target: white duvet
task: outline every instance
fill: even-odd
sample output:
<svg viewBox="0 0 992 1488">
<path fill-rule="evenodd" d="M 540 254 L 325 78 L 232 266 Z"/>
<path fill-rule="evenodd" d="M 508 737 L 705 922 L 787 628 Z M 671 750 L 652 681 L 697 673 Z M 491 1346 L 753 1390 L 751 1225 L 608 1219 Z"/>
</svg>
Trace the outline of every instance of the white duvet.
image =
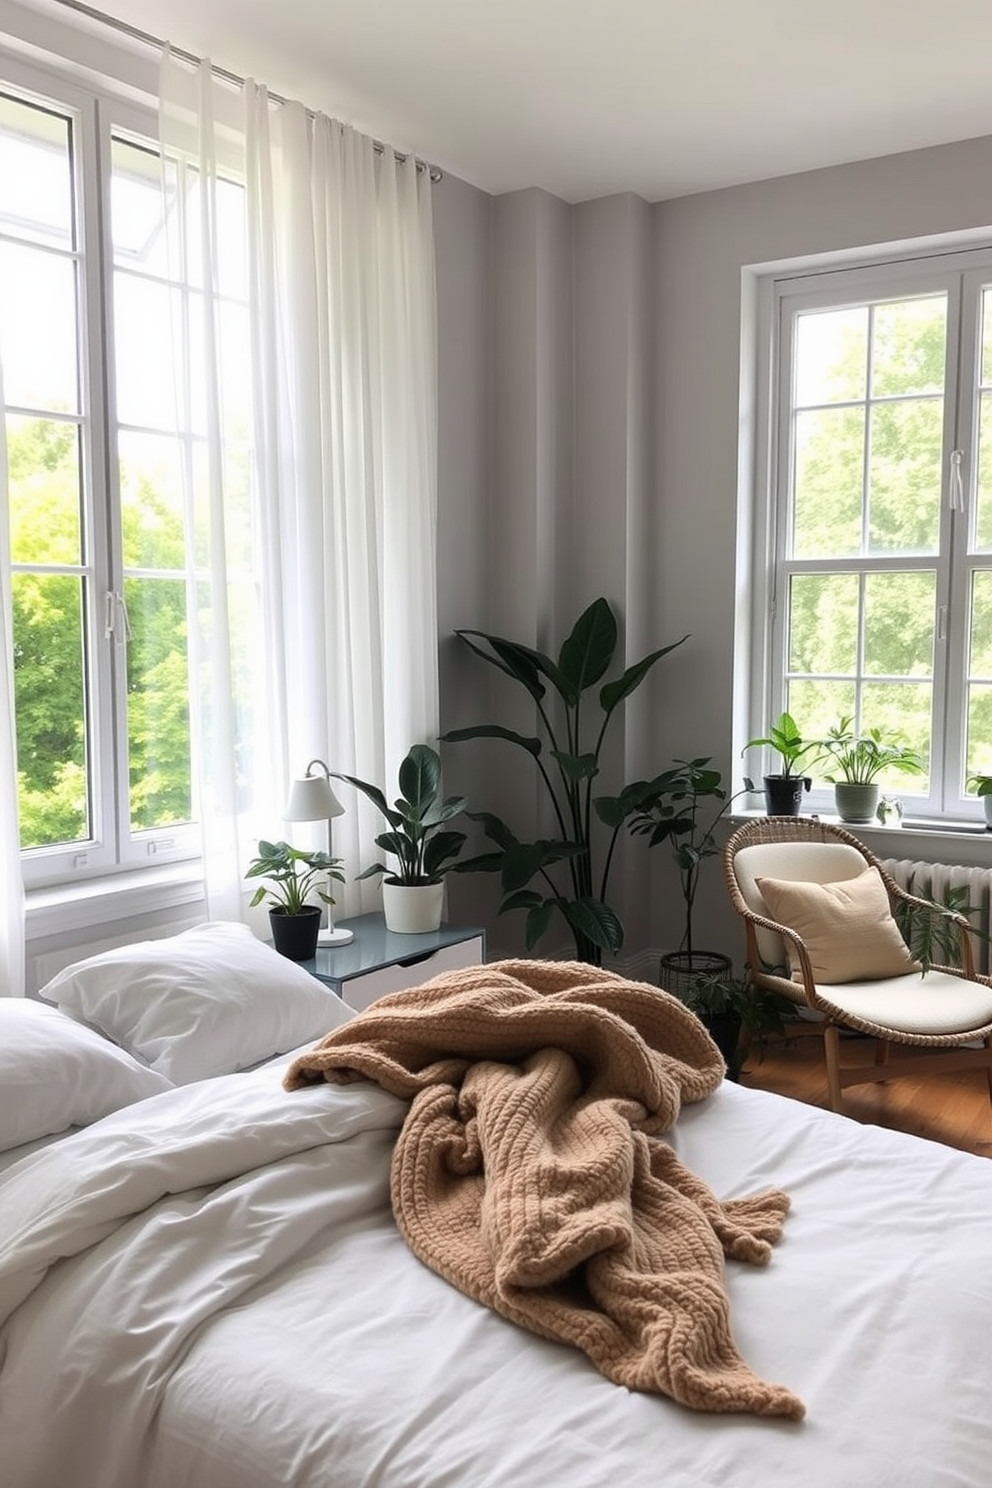
<svg viewBox="0 0 992 1488">
<path fill-rule="evenodd" d="M 779 1183 L 793 1195 L 793 1210 L 767 1270 L 727 1265 L 732 1322 L 739 1347 L 757 1373 L 795 1389 L 809 1409 L 803 1424 L 695 1414 L 659 1397 L 633 1394 L 604 1380 L 581 1353 L 531 1337 L 461 1295 L 414 1260 L 389 1214 L 387 1166 L 404 1104 L 368 1085 L 283 1092 L 275 1069 L 169 1090 L 23 1161 L 0 1180 L 0 1484 L 8 1488 L 649 1488 L 990 1488 L 992 1469 L 992 1168 L 988 1162 L 731 1085 L 684 1113 L 672 1138 L 682 1159 L 724 1197 Z"/>
</svg>

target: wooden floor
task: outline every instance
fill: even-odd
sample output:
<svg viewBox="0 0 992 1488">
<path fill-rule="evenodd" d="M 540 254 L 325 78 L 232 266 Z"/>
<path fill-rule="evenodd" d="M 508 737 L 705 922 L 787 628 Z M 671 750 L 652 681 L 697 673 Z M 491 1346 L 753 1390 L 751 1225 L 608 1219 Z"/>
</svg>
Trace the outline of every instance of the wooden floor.
<svg viewBox="0 0 992 1488">
<path fill-rule="evenodd" d="M 992 1108 L 984 1071 L 970 1071 L 955 1075 L 937 1074 L 918 1079 L 904 1077 L 889 1082 L 848 1087 L 843 1092 L 843 1114 L 860 1121 L 913 1133 L 984 1157 L 992 1157 Z M 741 1084 L 774 1092 L 829 1109 L 822 1043 L 818 1036 L 806 1035 L 785 1041 L 770 1041 L 746 1061 Z M 869 1039 L 843 1039 L 842 1062 L 872 1064 L 875 1044 Z M 900 1056 L 914 1052 L 900 1049 Z"/>
</svg>

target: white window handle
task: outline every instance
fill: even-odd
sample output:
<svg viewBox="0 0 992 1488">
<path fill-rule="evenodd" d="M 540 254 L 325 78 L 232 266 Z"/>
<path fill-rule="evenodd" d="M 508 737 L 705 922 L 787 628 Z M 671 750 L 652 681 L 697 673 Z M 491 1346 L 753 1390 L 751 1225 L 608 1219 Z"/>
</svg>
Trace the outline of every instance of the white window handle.
<svg viewBox="0 0 992 1488">
<path fill-rule="evenodd" d="M 963 457 L 963 451 L 959 449 L 953 449 L 950 456 L 950 486 L 949 493 L 951 510 L 963 513 L 966 509 L 964 489 L 961 469 Z"/>
<path fill-rule="evenodd" d="M 125 601 L 122 594 L 116 591 L 106 591 L 105 596 L 105 639 L 115 638 L 119 644 L 125 644 L 131 639 L 131 630 Z"/>
</svg>

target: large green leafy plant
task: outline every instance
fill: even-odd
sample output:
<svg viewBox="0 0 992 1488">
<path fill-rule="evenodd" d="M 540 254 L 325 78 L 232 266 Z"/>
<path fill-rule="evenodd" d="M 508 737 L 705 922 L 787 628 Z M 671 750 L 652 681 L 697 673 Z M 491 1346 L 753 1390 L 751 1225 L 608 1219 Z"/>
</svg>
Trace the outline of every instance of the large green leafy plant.
<svg viewBox="0 0 992 1488">
<path fill-rule="evenodd" d="M 618 624 L 606 598 L 596 599 L 579 617 L 555 658 L 509 639 L 466 628 L 455 633 L 477 655 L 527 691 L 535 706 L 541 734 L 529 736 L 495 723 L 454 730 L 442 736 L 445 743 L 485 738 L 503 741 L 531 755 L 542 780 L 558 832 L 553 837 L 522 841 L 504 820 L 488 812 L 469 812 L 494 847 L 457 865 L 456 872 L 486 871 L 500 874 L 502 894 L 500 913 L 518 909 L 526 912 L 526 945 L 530 951 L 549 930 L 556 914 L 564 918 L 574 939 L 578 959 L 599 965 L 604 950 L 615 954 L 623 944 L 623 924 L 606 897 L 618 833 L 628 818 L 646 802 L 649 783 L 642 781 L 613 793 L 596 794 L 606 733 L 621 704 L 639 687 L 653 666 L 686 638 L 648 654 L 611 681 L 604 681 L 614 662 L 618 640 Z"/>
<path fill-rule="evenodd" d="M 376 846 L 397 859 L 398 867 L 391 867 L 380 861 L 365 869 L 357 878 L 385 875 L 404 886 L 418 886 L 439 882 L 466 842 L 466 834 L 459 831 L 440 831 L 442 826 L 465 810 L 468 801 L 461 797 L 441 798 L 441 764 L 439 754 L 427 744 L 415 744 L 399 766 L 398 779 L 400 794 L 391 808 L 379 787 L 349 775 L 334 773 L 333 778 L 346 781 L 364 794 L 383 815 L 391 829 L 375 837 Z"/>
</svg>

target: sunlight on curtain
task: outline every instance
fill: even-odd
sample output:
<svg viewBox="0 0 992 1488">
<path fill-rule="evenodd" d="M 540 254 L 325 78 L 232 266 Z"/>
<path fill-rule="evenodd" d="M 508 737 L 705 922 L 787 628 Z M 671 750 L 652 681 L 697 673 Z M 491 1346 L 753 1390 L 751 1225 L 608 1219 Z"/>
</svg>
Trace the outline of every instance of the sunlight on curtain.
<svg viewBox="0 0 992 1488">
<path fill-rule="evenodd" d="M 3 508 L 0 512 L 0 893 L 2 900 L 0 911 L 0 996 L 24 996 L 25 948 L 24 893 L 21 866 L 17 792 L 17 749 L 14 708 L 12 599 L 10 576 L 10 520 L 8 506 L 7 456 L 4 420 L 0 417 L 0 492 Z M 0 408 L 3 404 L 2 366 L 0 367 Z"/>
<path fill-rule="evenodd" d="M 223 351 L 217 336 L 217 296 L 202 295 L 209 437 L 209 572 L 202 576 L 210 639 L 197 673 L 206 683 L 198 724 L 208 906 L 212 916 L 241 917 L 243 867 L 259 836 L 287 834 L 281 815 L 291 779 L 317 756 L 336 770 L 380 782 L 391 799 L 400 760 L 412 742 L 436 739 L 438 724 L 436 584 L 436 341 L 430 177 L 347 127 L 295 104 L 273 105 L 264 89 L 249 81 L 241 92 L 242 119 L 232 122 L 232 90 L 216 82 L 205 61 L 197 71 L 167 53 L 161 72 L 163 148 L 194 154 L 201 237 L 215 289 L 220 281 L 210 229 L 217 182 L 242 146 L 247 215 L 248 295 L 252 374 L 254 638 L 247 651 L 235 627 L 247 624 L 243 604 L 232 606 L 231 498 L 225 493 Z M 336 918 L 376 906 L 379 890 L 350 880 L 377 855 L 372 838 L 383 827 L 370 806 L 342 785 L 345 814 L 335 822 L 334 853 L 344 858 L 349 884 L 336 892 Z M 238 791 L 235 762 L 247 777 Z"/>
</svg>

